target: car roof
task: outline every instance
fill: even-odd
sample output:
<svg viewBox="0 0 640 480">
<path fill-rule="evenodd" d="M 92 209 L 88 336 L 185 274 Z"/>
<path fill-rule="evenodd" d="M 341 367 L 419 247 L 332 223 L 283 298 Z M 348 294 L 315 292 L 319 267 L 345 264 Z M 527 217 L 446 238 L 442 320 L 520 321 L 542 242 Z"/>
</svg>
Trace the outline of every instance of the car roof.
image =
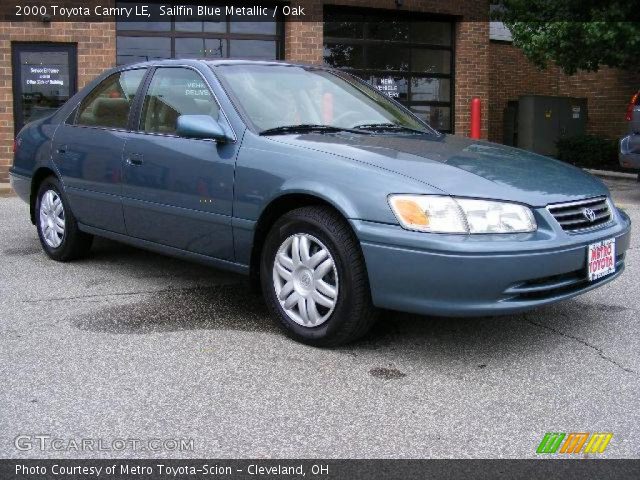
<svg viewBox="0 0 640 480">
<path fill-rule="evenodd" d="M 216 60 L 206 59 L 168 59 L 164 60 L 159 60 L 142 62 L 124 65 L 120 66 L 119 69 L 126 69 L 155 66 L 180 65 L 200 65 L 205 64 L 213 67 L 231 65 L 272 65 L 298 67 L 307 68 L 311 67 L 324 69 L 327 68 L 321 65 L 298 63 L 292 63 L 283 61 L 271 60 L 272 61 L 264 60 L 232 59 L 220 59 Z"/>
</svg>

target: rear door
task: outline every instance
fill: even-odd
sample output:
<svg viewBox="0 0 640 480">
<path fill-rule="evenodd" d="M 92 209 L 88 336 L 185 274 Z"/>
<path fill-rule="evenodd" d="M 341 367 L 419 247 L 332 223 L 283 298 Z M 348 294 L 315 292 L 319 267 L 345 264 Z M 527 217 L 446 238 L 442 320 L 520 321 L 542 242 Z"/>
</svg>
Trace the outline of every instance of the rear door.
<svg viewBox="0 0 640 480">
<path fill-rule="evenodd" d="M 134 100 L 147 69 L 134 69 L 114 73 L 102 81 L 86 96 L 65 123 L 61 124 L 56 131 L 52 151 L 53 160 L 61 176 L 75 216 L 83 224 L 118 233 L 125 233 L 124 219 L 121 199 L 122 189 L 122 156 L 125 144 L 127 130 Z"/>
<path fill-rule="evenodd" d="M 123 203 L 127 232 L 130 236 L 192 252 L 231 261 L 234 256 L 231 224 L 235 159 L 238 147 L 236 142 L 218 143 L 214 140 L 185 138 L 176 135 L 177 116 L 190 114 L 210 115 L 233 137 L 232 131 L 206 81 L 197 70 L 189 67 L 168 66 L 156 68 L 146 88 L 137 129 L 128 134 L 124 154 Z"/>
</svg>

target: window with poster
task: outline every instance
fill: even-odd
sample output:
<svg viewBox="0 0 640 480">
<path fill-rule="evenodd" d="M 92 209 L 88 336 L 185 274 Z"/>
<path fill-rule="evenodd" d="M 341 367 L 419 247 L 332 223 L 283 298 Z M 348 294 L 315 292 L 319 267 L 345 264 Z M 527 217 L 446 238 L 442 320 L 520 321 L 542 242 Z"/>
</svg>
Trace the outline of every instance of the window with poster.
<svg viewBox="0 0 640 480">
<path fill-rule="evenodd" d="M 451 20 L 430 16 L 421 16 L 414 13 L 380 10 L 370 10 L 326 6 L 324 12 L 324 61 L 326 65 L 345 70 L 358 76 L 369 82 L 380 90 L 409 108 L 439 131 L 452 132 L 454 71 L 454 24 Z"/>
<path fill-rule="evenodd" d="M 76 44 L 28 42 L 12 42 L 13 87 L 14 125 L 16 133 L 26 124 L 53 113 L 69 99 L 76 92 L 77 86 L 77 53 Z"/>
</svg>

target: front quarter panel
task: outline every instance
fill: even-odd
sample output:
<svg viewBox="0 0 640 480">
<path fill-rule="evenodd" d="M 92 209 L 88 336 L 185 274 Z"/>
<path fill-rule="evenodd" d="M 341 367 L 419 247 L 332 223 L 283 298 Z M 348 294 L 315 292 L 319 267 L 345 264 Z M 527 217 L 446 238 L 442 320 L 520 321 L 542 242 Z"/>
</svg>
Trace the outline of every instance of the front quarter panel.
<svg viewBox="0 0 640 480">
<path fill-rule="evenodd" d="M 241 263 L 249 263 L 256 223 L 266 208 L 277 199 L 289 194 L 304 194 L 317 197 L 331 204 L 349 220 L 360 219 L 376 222 L 398 224 L 387 202 L 388 194 L 401 192 L 408 193 L 441 193 L 420 182 L 389 171 L 337 155 L 291 145 L 256 135 L 247 130 L 237 160 L 236 169 L 234 209 L 236 260 Z"/>
<path fill-rule="evenodd" d="M 387 203 L 389 193 L 441 193 L 423 183 L 386 170 L 334 154 L 327 153 L 279 142 L 247 132 L 237 161 L 234 217 L 256 221 L 267 205 L 282 195 L 300 193 L 316 196 L 330 203 L 348 219 L 361 219 L 376 222 L 397 224 L 396 220 Z"/>
</svg>

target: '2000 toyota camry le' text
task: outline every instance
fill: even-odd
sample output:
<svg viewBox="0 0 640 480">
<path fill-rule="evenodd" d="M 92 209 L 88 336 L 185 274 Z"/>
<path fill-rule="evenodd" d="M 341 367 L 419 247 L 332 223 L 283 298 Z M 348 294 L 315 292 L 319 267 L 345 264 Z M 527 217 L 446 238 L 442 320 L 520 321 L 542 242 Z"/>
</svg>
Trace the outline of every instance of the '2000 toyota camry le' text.
<svg viewBox="0 0 640 480">
<path fill-rule="evenodd" d="M 105 72 L 52 115 L 29 124 L 17 135 L 11 178 L 15 191 L 28 203 L 43 249 L 54 260 L 67 261 L 87 254 L 94 234 L 249 275 L 260 285 L 270 309 L 289 336 L 310 344 L 329 347 L 362 337 L 375 320 L 377 307 L 432 315 L 469 316 L 517 312 L 577 295 L 602 285 L 622 274 L 630 232 L 630 219 L 614 204 L 604 183 L 576 167 L 517 149 L 438 133 L 405 108 L 366 83 L 343 72 L 317 67 L 268 62 L 168 60 L 130 65 Z"/>
</svg>

